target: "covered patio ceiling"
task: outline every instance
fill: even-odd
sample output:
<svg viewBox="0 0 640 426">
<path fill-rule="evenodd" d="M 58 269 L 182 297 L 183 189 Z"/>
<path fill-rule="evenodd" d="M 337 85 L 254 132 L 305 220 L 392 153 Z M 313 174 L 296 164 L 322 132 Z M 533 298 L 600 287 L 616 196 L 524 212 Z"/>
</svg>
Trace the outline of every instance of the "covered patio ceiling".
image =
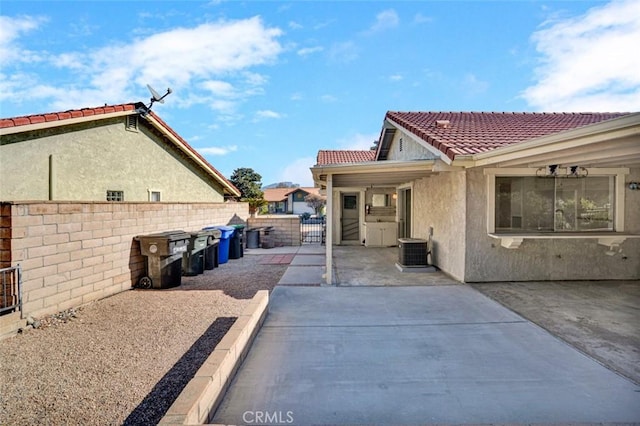
<svg viewBox="0 0 640 426">
<path fill-rule="evenodd" d="M 332 175 L 332 187 L 395 186 L 429 176 L 436 172 L 434 168 L 437 160 L 416 160 L 412 161 L 387 161 L 340 164 L 317 166 L 311 168 L 315 184 L 323 189 L 327 188 L 327 176 Z"/>
</svg>

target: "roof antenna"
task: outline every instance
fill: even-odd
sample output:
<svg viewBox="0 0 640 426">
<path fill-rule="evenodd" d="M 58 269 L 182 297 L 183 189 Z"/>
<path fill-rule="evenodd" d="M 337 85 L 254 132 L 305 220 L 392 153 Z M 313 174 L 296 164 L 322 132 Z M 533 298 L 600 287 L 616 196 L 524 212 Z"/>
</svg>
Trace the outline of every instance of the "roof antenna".
<svg viewBox="0 0 640 426">
<path fill-rule="evenodd" d="M 147 87 L 150 92 L 152 96 L 150 99 L 150 103 L 147 107 L 147 111 L 150 111 L 152 106 L 154 102 L 158 102 L 162 104 L 164 103 L 164 98 L 170 94 L 172 93 L 172 89 L 168 88 L 166 93 L 162 96 L 148 84 L 147 83 Z"/>
</svg>

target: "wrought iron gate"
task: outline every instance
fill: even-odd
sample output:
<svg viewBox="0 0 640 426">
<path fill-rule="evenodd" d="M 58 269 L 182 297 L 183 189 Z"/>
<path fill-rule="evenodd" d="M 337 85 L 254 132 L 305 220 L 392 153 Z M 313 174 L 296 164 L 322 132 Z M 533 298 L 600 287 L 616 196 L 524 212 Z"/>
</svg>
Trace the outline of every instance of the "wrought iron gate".
<svg viewBox="0 0 640 426">
<path fill-rule="evenodd" d="M 318 218 L 301 218 L 301 244 L 324 244 L 326 236 L 326 216 Z"/>
<path fill-rule="evenodd" d="M 16 310 L 21 311 L 22 299 L 22 277 L 20 264 L 19 266 L 4 268 L 0 269 L 0 315 L 2 315 L 16 311 Z"/>
</svg>

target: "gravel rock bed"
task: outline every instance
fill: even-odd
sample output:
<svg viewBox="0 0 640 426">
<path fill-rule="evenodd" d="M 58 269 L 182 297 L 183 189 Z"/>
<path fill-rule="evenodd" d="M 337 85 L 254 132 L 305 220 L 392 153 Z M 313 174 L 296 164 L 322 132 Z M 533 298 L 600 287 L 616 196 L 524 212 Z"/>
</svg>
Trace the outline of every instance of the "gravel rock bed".
<svg viewBox="0 0 640 426">
<path fill-rule="evenodd" d="M 65 313 L 34 319 L 41 322 L 39 328 L 26 330 L 22 334 L 0 341 L 0 425 L 79 425 L 156 424 L 257 291 L 263 289 L 271 290 L 285 272 L 287 265 L 259 265 L 260 255 L 246 255 L 196 277 L 182 277 L 182 286 L 164 290 L 134 290 L 121 293 Z"/>
</svg>

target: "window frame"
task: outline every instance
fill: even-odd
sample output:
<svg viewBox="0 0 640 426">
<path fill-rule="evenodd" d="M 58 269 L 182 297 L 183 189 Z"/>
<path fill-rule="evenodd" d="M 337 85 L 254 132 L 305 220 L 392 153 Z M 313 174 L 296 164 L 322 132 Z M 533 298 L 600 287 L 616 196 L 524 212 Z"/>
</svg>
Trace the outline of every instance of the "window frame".
<svg viewBox="0 0 640 426">
<path fill-rule="evenodd" d="M 486 224 L 487 234 L 491 237 L 501 240 L 501 246 L 508 248 L 518 248 L 524 239 L 533 239 L 544 238 L 551 239 L 574 238 L 597 238 L 600 244 L 611 246 L 621 243 L 627 237 L 622 235 L 625 229 L 624 217 L 625 211 L 625 176 L 629 174 L 629 168 L 587 168 L 588 176 L 614 176 L 613 231 L 607 231 L 603 230 L 595 231 L 586 230 L 573 232 L 561 231 L 546 231 L 542 232 L 524 231 L 496 231 L 495 221 L 496 217 L 495 211 L 496 177 L 519 177 L 536 176 L 537 168 L 487 168 L 483 170 L 486 180 Z M 566 177 L 559 177 L 555 179 L 562 179 Z M 571 176 L 565 179 L 573 179 Z"/>
<path fill-rule="evenodd" d="M 106 201 L 109 202 L 123 202 L 125 201 L 124 192 L 123 190 L 106 190 Z M 115 197 L 116 199 L 113 198 Z"/>
<path fill-rule="evenodd" d="M 161 202 L 162 200 L 162 193 L 160 190 L 152 189 L 148 189 L 148 201 L 151 202 Z M 154 194 L 157 193 L 158 195 L 158 200 L 154 200 L 153 198 L 153 194 Z"/>
</svg>

